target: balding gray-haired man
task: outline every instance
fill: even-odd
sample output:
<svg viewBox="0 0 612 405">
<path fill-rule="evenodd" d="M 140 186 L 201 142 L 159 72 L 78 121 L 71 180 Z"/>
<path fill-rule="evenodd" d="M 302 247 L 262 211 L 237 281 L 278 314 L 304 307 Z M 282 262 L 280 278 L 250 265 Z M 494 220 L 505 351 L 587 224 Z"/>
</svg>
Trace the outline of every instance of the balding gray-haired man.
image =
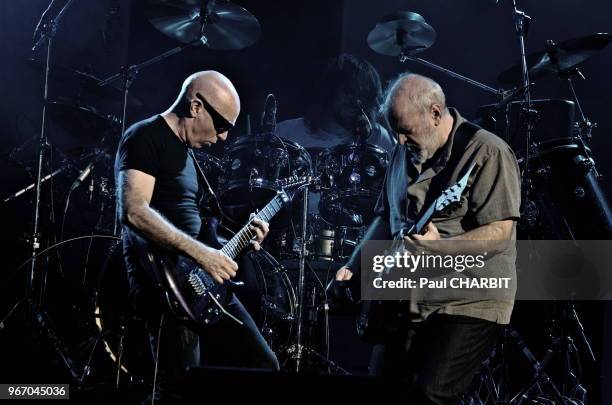
<svg viewBox="0 0 612 405">
<path fill-rule="evenodd" d="M 376 218 L 367 233 L 371 241 L 395 238 L 415 220 L 428 198 L 435 197 L 446 187 L 455 183 L 475 163 L 463 204 L 449 215 L 435 215 L 423 233 L 404 237 L 410 242 L 418 244 L 441 239 L 460 241 L 493 241 L 502 247 L 499 252 L 494 252 L 487 265 L 501 275 L 511 277 L 516 274 L 515 263 L 516 253 L 514 245 L 506 242 L 516 239 L 515 225 L 520 213 L 520 173 L 516 159 L 510 147 L 498 137 L 466 121 L 456 109 L 447 107 L 444 93 L 439 85 L 429 78 L 414 74 L 403 74 L 391 84 L 386 93 L 384 111 L 399 144 L 394 150 L 376 210 Z M 510 299 L 468 299 L 432 294 L 412 303 L 411 311 L 415 321 L 404 327 L 401 335 L 388 335 L 374 352 L 372 370 L 392 375 L 405 374 L 414 382 L 413 403 L 457 404 L 469 385 L 481 363 L 492 350 L 502 330 L 502 325 L 509 323 L 513 305 L 514 289 Z M 360 267 L 360 251 L 358 247 L 348 264 L 337 272 L 336 279 L 340 281 L 350 280 Z M 442 188 L 432 186 L 437 182 L 443 183 Z"/>
</svg>

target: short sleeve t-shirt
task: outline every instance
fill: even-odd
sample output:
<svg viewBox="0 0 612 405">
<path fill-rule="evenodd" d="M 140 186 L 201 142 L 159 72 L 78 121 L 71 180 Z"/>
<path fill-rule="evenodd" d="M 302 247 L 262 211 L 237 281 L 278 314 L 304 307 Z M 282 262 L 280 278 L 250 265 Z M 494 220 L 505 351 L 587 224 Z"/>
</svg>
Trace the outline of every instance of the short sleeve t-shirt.
<svg viewBox="0 0 612 405">
<path fill-rule="evenodd" d="M 377 204 L 376 213 L 389 222 L 391 236 L 397 235 L 403 227 L 408 227 L 426 206 L 431 193 L 435 198 L 442 189 L 430 192 L 430 186 L 438 174 L 442 174 L 452 154 L 461 154 L 455 166 L 449 167 L 444 188 L 456 183 L 473 163 L 477 164 L 469 178 L 467 187 L 460 206 L 453 211 L 435 214 L 432 219 L 443 239 L 462 234 L 472 229 L 497 221 L 510 219 L 517 220 L 520 216 L 520 173 L 517 161 L 511 148 L 500 138 L 481 128 L 471 137 L 464 150 L 453 150 L 453 141 L 459 131 L 466 131 L 470 127 L 462 125 L 466 120 L 455 109 L 449 108 L 454 120 L 453 129 L 435 164 L 420 173 L 411 162 L 405 147 L 397 146 L 392 155 L 383 189 Z M 513 300 L 491 300 L 473 301 L 454 298 L 450 301 L 445 293 L 435 295 L 435 289 L 433 293 L 417 302 L 420 313 L 424 318 L 434 312 L 470 316 L 504 324 L 509 323 L 513 305 Z M 489 259 L 487 269 L 491 270 L 490 277 L 512 277 L 514 282 L 516 278 L 516 249 L 513 243 L 505 251 Z M 516 240 L 516 232 L 513 228 L 511 240 Z"/>
<path fill-rule="evenodd" d="M 150 206 L 159 212 L 175 226 L 193 237 L 197 237 L 200 231 L 201 223 L 199 207 L 202 196 L 195 165 L 188 148 L 174 133 L 160 114 L 148 119 L 138 122 L 127 129 L 119 144 L 115 164 L 115 177 L 121 170 L 135 169 L 155 177 L 155 184 Z"/>
</svg>

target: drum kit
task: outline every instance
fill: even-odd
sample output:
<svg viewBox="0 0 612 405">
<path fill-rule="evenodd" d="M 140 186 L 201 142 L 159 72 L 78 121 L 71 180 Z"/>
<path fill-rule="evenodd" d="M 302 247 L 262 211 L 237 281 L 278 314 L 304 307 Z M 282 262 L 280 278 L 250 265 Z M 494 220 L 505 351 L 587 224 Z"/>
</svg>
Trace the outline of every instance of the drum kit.
<svg viewBox="0 0 612 405">
<path fill-rule="evenodd" d="M 245 9 L 227 1 L 150 0 L 147 15 L 153 27 L 183 44 L 103 80 L 84 72 L 63 68 L 50 63 L 50 46 L 57 24 L 72 1 L 68 2 L 57 17 L 44 24 L 38 46 L 47 43 L 45 83 L 51 75 L 66 75 L 81 81 L 83 90 L 115 95 L 123 101 L 122 117 L 101 114 L 95 108 L 72 101 L 50 100 L 45 89 L 45 106 L 37 167 L 37 182 L 3 199 L 6 203 L 33 189 L 36 193 L 32 253 L 27 298 L 37 304 L 47 301 L 34 295 L 45 290 L 46 274 L 50 261 L 39 258 L 52 256 L 68 275 L 64 256 L 54 254 L 69 249 L 73 260 L 78 249 L 85 249 L 86 263 L 72 263 L 78 268 L 91 267 L 91 248 L 102 238 L 106 244 L 97 272 L 78 271 L 79 287 L 85 291 L 83 302 L 76 306 L 94 328 L 80 346 L 90 350 L 72 373 L 83 384 L 95 373 L 94 354 L 102 345 L 114 365 L 114 385 L 126 374 L 133 381 L 147 381 L 146 370 L 151 366 L 142 362 L 147 345 L 142 324 L 115 297 L 126 281 L 111 263 L 119 257 L 114 201 L 112 164 L 114 148 L 125 128 L 126 110 L 139 101 L 128 91 L 141 70 L 192 47 L 220 50 L 244 49 L 257 41 L 261 31 L 258 19 Z M 301 205 L 297 199 L 276 216 L 262 253 L 248 255 L 255 271 L 250 277 L 253 286 L 241 297 L 273 349 L 286 364 L 297 364 L 297 372 L 305 369 L 343 371 L 324 354 L 328 348 L 328 304 L 325 285 L 356 248 L 374 214 L 374 208 L 388 165 L 387 151 L 359 140 L 327 149 L 312 157 L 300 144 L 278 137 L 274 132 L 275 120 L 264 114 L 261 133 L 234 137 L 220 158 L 197 150 L 196 155 L 223 214 L 227 230 L 243 222 L 277 192 L 279 181 L 294 176 L 311 176 L 316 180 L 303 192 Z M 556 43 L 548 42 L 544 51 L 526 56 L 524 45 L 529 17 L 514 6 L 514 20 L 521 48 L 522 62 L 498 75 L 501 83 L 520 83 L 514 90 L 495 89 L 416 56 L 435 44 L 436 32 L 421 15 L 406 10 L 385 15 L 366 38 L 371 49 L 380 54 L 399 58 L 400 63 L 415 62 L 498 96 L 499 103 L 482 107 L 480 123 L 506 139 L 516 152 L 523 171 L 523 218 L 521 227 L 528 237 L 557 238 L 592 236 L 596 229 L 609 236 L 612 231 L 612 215 L 598 184 L 598 174 L 589 144 L 595 124 L 585 117 L 572 83 L 573 76 L 582 75 L 579 65 L 605 48 L 612 38 L 609 34 L 596 34 Z M 85 230 L 86 236 L 61 241 L 42 250 L 38 236 L 42 184 L 53 178 L 69 177 L 70 172 L 80 174 L 66 190 L 64 218 L 68 217 L 70 197 L 84 181 L 89 181 L 87 201 L 97 207 L 95 225 Z M 573 100 L 530 100 L 531 81 L 554 75 L 567 82 Z M 49 141 L 57 148 L 59 142 L 45 132 L 45 117 L 63 126 L 69 142 L 58 146 L 68 151 L 64 166 L 49 171 L 45 155 Z M 321 193 L 316 215 L 308 214 L 308 193 Z M 72 202 L 82 212 L 83 197 Z M 63 362 L 73 370 L 76 362 Z M 578 213 L 591 215 L 590 221 Z M 574 108 L 580 113 L 575 121 Z"/>
</svg>

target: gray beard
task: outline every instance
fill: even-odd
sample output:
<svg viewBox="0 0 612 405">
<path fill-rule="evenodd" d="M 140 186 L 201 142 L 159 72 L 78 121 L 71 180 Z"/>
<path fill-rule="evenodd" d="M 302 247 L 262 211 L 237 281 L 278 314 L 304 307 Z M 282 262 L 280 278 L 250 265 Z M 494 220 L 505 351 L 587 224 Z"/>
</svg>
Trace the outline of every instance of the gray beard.
<svg viewBox="0 0 612 405">
<path fill-rule="evenodd" d="M 410 160 L 413 165 L 418 166 L 419 166 L 425 163 L 427 159 L 423 156 L 423 152 L 422 151 L 413 149 L 409 147 L 406 147 L 407 152 Z"/>
</svg>

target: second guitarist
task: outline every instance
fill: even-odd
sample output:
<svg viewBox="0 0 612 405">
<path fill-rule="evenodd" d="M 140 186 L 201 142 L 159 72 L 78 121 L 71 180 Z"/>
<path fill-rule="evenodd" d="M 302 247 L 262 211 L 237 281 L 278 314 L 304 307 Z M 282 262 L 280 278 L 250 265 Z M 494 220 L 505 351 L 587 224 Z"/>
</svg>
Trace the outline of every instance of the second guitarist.
<svg viewBox="0 0 612 405">
<path fill-rule="evenodd" d="M 469 123 L 453 108 L 447 108 L 444 94 L 440 86 L 431 79 L 415 74 L 404 74 L 390 84 L 383 108 L 391 128 L 400 144 L 394 150 L 375 212 L 376 216 L 362 243 L 372 240 L 390 240 L 410 227 L 419 214 L 443 188 L 455 183 L 474 164 L 464 199 L 458 209 L 448 213 L 435 215 L 423 233 L 405 236 L 412 243 L 441 239 L 454 240 L 500 241 L 501 250 L 495 253 L 486 266 L 502 276 L 513 277 L 516 272 L 515 266 L 516 252 L 512 244 L 504 241 L 516 240 L 516 222 L 519 217 L 520 197 L 520 173 L 516 159 L 510 147 L 498 137 Z M 406 319 L 402 333 L 388 336 L 374 348 L 370 370 L 374 374 L 407 377 L 412 383 L 411 400 L 419 404 L 457 404 L 469 386 L 481 363 L 489 355 L 501 333 L 504 325 L 509 323 L 514 302 L 488 299 L 478 300 L 451 300 L 442 296 L 425 299 L 411 303 L 412 313 Z M 360 248 L 348 263 L 336 273 L 336 280 L 347 282 L 360 270 Z"/>
</svg>

